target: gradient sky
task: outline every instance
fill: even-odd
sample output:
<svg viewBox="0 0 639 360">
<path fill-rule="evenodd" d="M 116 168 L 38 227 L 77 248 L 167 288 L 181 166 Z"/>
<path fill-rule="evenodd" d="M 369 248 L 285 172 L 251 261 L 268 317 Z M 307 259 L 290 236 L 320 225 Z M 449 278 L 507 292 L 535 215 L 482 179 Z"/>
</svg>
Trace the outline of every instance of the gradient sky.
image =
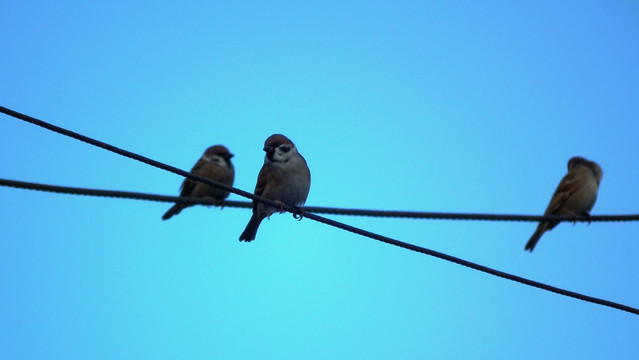
<svg viewBox="0 0 639 360">
<path fill-rule="evenodd" d="M 0 3 L 0 105 L 189 171 L 206 147 L 224 143 L 235 155 L 236 187 L 252 192 L 263 159 L 262 142 L 274 132 L 291 137 L 310 166 L 313 179 L 307 205 L 391 210 L 542 214 L 571 157 L 578 154 L 598 162 L 605 172 L 593 214 L 639 214 L 639 5 L 631 1 L 439 2 L 420 1 L 358 2 L 246 2 L 6 1 Z M 639 316 L 556 295 L 331 228 L 307 219 L 296 222 L 289 213 L 264 222 L 252 244 L 236 241 L 251 215 L 247 209 L 192 207 L 166 222 L 160 218 L 171 204 L 43 193 L 2 187 L 0 195 L 0 359 L 179 359 L 336 358 L 353 359 L 482 358 L 527 359 L 550 358 L 635 359 L 639 351 Z M 561 224 L 543 237 L 532 255 L 523 249 L 536 224 L 382 219 L 332 216 L 336 220 L 562 288 L 639 307 L 639 223 Z M 0 177 L 59 185 L 177 195 L 182 178 L 0 114 Z"/>
</svg>

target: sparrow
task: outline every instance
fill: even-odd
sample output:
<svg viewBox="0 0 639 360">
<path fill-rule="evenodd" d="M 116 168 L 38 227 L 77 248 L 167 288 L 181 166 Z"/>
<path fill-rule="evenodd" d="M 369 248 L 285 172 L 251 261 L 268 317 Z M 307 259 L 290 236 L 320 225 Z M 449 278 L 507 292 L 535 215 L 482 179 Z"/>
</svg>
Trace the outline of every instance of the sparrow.
<svg viewBox="0 0 639 360">
<path fill-rule="evenodd" d="M 593 207 L 597 198 L 599 185 L 603 176 L 602 168 L 595 162 L 577 156 L 570 159 L 567 164 L 568 172 L 560 182 L 552 197 L 544 215 L 558 215 L 562 214 L 576 216 L 583 215 L 590 216 L 590 211 Z M 541 221 L 533 234 L 525 246 L 525 250 L 532 252 L 534 248 L 544 232 L 551 230 L 559 223 L 556 221 Z"/>
<path fill-rule="evenodd" d="M 305 203 L 310 189 L 310 171 L 304 158 L 298 151 L 293 142 L 285 136 L 280 134 L 274 134 L 267 138 L 263 149 L 266 153 L 263 166 L 259 173 L 254 194 L 289 206 L 300 206 Z M 254 240 L 259 226 L 263 219 L 278 211 L 283 212 L 276 208 L 254 200 L 252 216 L 244 231 L 240 236 L 239 240 L 248 242 Z"/>
<path fill-rule="evenodd" d="M 226 185 L 232 186 L 234 179 L 234 168 L 230 160 L 234 155 L 225 147 L 221 145 L 216 145 L 208 148 L 206 150 L 190 171 L 190 173 L 210 179 Z M 216 205 L 222 205 L 225 199 L 229 196 L 229 192 L 198 181 L 186 178 L 183 182 L 180 188 L 180 197 L 194 197 L 210 199 L 214 201 Z M 183 209 L 193 205 L 177 203 L 162 216 L 162 220 L 167 220 L 173 216 L 179 214 Z"/>
</svg>

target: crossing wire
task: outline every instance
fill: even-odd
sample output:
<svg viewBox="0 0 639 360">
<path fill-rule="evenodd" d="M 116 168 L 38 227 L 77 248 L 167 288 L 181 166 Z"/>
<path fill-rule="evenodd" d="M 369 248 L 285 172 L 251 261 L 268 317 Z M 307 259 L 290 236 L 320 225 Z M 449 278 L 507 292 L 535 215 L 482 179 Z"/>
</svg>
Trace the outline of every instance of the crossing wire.
<svg viewBox="0 0 639 360">
<path fill-rule="evenodd" d="M 619 215 L 594 215 L 590 217 L 580 217 L 576 219 L 570 216 L 560 215 L 526 215 L 459 213 L 439 212 L 394 211 L 380 210 L 336 208 L 332 207 L 304 206 L 304 212 L 340 215 L 398 218 L 421 219 L 471 220 L 510 221 L 525 221 L 529 222 L 548 221 L 560 221 L 572 222 L 577 221 L 586 222 L 635 221 L 639 220 L 639 214 Z M 6 179 L 0 179 L 0 186 L 4 186 L 57 193 L 91 196 L 132 199 L 162 202 L 179 203 L 189 205 L 218 205 L 216 201 L 202 198 L 172 196 L 124 191 L 92 189 L 44 184 Z M 252 208 L 252 202 L 234 201 L 225 201 L 223 207 Z"/>
<path fill-rule="evenodd" d="M 351 232 L 389 244 L 409 250 L 428 255 L 492 275 L 544 290 L 561 295 L 639 315 L 639 309 L 618 303 L 570 291 L 511 274 L 436 251 L 400 241 L 341 223 L 303 210 L 297 207 L 282 205 L 247 192 L 215 182 L 209 179 L 194 175 L 182 170 L 116 147 L 82 135 L 0 106 L 0 112 L 19 119 L 50 130 L 139 161 L 177 174 L 186 177 L 202 182 L 269 205 L 283 209 L 296 215 L 304 217 Z"/>
</svg>

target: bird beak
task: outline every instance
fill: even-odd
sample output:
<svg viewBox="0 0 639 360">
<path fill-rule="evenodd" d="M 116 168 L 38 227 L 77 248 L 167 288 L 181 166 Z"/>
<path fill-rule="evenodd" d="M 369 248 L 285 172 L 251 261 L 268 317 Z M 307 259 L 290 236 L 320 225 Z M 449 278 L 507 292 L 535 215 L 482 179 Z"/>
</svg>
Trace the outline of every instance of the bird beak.
<svg viewBox="0 0 639 360">
<path fill-rule="evenodd" d="M 266 152 L 273 152 L 274 150 L 275 149 L 271 146 L 266 146 L 262 149 Z"/>
</svg>

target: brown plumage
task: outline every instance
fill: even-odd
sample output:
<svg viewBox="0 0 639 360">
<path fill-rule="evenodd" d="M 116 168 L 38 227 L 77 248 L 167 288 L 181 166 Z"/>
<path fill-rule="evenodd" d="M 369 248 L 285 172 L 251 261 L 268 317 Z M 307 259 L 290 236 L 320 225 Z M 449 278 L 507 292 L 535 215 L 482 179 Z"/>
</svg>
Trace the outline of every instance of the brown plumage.
<svg viewBox="0 0 639 360">
<path fill-rule="evenodd" d="M 226 147 L 220 145 L 216 145 L 208 148 L 190 171 L 192 174 L 204 177 L 221 183 L 227 185 L 232 186 L 234 179 L 234 169 L 230 160 L 233 156 Z M 192 197 L 205 198 L 214 200 L 217 205 L 223 204 L 224 200 L 229 196 L 229 192 L 188 178 L 186 178 L 183 182 L 180 188 L 180 197 Z M 183 209 L 192 205 L 176 203 L 163 215 L 162 219 L 166 220 L 180 213 Z"/>
<path fill-rule="evenodd" d="M 585 215 L 589 216 L 597 198 L 598 190 L 603 174 L 600 166 L 596 163 L 581 157 L 572 157 L 568 163 L 568 172 L 560 182 L 552 197 L 544 215 L 559 215 L 561 214 L 575 216 Z M 525 250 L 532 252 L 540 238 L 545 232 L 553 229 L 558 223 L 557 221 L 541 221 L 533 234 L 525 246 Z"/>
<path fill-rule="evenodd" d="M 280 134 L 275 134 L 266 139 L 263 149 L 266 153 L 263 167 L 259 173 L 254 194 L 288 205 L 295 206 L 303 205 L 308 195 L 310 187 L 310 172 L 306 162 L 290 139 Z M 254 240 L 259 226 L 263 219 L 278 211 L 278 209 L 259 202 L 253 201 L 253 214 L 239 240 L 248 242 Z"/>
</svg>

